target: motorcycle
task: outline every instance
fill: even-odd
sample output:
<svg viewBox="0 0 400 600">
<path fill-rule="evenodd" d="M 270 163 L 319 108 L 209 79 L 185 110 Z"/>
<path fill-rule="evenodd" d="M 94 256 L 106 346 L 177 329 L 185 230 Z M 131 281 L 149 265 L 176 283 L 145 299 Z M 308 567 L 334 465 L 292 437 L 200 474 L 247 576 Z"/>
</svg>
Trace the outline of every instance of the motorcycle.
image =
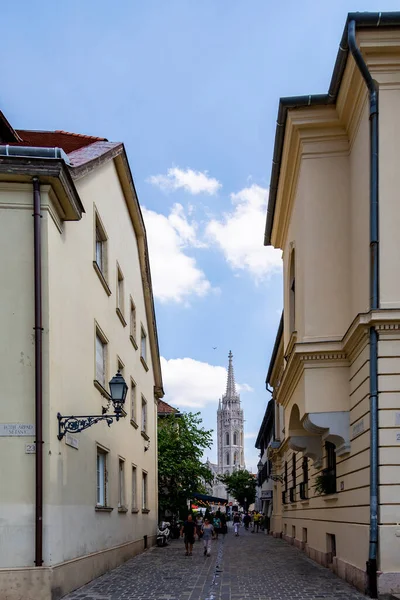
<svg viewBox="0 0 400 600">
<path fill-rule="evenodd" d="M 157 544 L 160 548 L 167 545 L 170 538 L 170 523 L 168 522 L 162 521 L 158 527 L 157 534 Z"/>
</svg>

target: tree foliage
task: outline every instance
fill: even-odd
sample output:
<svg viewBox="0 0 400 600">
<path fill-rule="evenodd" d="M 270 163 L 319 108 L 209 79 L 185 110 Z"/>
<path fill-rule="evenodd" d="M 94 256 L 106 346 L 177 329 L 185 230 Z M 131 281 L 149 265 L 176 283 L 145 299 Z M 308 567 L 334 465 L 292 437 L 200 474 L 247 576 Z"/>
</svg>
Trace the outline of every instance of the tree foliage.
<svg viewBox="0 0 400 600">
<path fill-rule="evenodd" d="M 212 446 L 212 430 L 207 431 L 201 426 L 202 420 L 199 413 L 184 413 L 177 417 L 172 414 L 158 420 L 158 469 L 159 491 L 159 506 L 161 513 L 168 509 L 175 514 L 185 510 L 187 502 L 195 492 L 204 492 L 202 480 L 210 484 L 213 478 L 211 471 L 202 462 L 203 451 Z"/>
<path fill-rule="evenodd" d="M 248 508 L 250 504 L 254 503 L 256 495 L 256 479 L 248 470 L 237 470 L 232 473 L 219 476 L 219 478 L 225 485 L 229 493 L 234 496 L 238 503 L 246 509 Z"/>
</svg>

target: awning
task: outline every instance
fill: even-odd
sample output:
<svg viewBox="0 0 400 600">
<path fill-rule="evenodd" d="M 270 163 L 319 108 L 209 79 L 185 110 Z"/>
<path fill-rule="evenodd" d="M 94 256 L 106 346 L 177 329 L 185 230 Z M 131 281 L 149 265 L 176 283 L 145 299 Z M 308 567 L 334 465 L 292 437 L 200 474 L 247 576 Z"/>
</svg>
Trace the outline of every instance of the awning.
<svg viewBox="0 0 400 600">
<path fill-rule="evenodd" d="M 220 498 L 208 495 L 198 493 L 194 493 L 192 497 L 205 502 L 216 504 L 220 503 L 223 504 L 228 503 L 228 499 L 226 498 Z"/>
</svg>

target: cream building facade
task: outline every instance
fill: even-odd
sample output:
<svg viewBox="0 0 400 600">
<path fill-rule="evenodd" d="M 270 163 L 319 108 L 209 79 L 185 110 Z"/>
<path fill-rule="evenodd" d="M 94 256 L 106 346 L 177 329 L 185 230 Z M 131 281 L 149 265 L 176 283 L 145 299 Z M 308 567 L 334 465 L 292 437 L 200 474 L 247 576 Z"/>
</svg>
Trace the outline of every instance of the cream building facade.
<svg viewBox="0 0 400 600">
<path fill-rule="evenodd" d="M 280 99 L 265 241 L 282 250 L 284 271 L 284 313 L 266 382 L 273 387 L 275 406 L 275 439 L 280 447 L 269 450 L 274 476 L 272 531 L 305 550 L 308 555 L 371 595 L 400 592 L 400 280 L 396 273 L 400 251 L 398 190 L 400 186 L 400 13 L 356 13 L 348 15 L 328 95 Z"/>
<path fill-rule="evenodd" d="M 55 600 L 154 544 L 157 518 L 157 403 L 163 392 L 145 229 L 124 146 L 107 140 L 62 132 L 15 131 L 0 114 L 0 181 L 1 309 L 0 378 L 2 382 L 0 437 L 0 597 L 12 600 Z M 108 426 L 104 420 L 79 433 L 67 433 L 60 442 L 58 416 L 114 414 L 107 383 L 119 369 L 128 385 L 124 417 Z"/>
</svg>

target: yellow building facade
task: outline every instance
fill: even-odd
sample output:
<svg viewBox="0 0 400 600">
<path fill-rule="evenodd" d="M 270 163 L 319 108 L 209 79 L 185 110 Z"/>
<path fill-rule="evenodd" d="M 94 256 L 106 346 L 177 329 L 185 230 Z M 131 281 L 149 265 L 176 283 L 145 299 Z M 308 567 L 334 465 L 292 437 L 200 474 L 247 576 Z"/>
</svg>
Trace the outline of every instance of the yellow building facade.
<svg viewBox="0 0 400 600">
<path fill-rule="evenodd" d="M 163 392 L 145 228 L 123 144 L 61 132 L 15 131 L 1 114 L 0 125 L 0 181 L 1 307 L 0 378 L 2 382 L 0 428 L 0 598 L 40 600 L 57 599 L 154 544 L 157 521 L 157 403 Z M 68 432 L 59 440 L 59 416 L 114 415 L 108 383 L 119 370 L 128 387 L 122 419 L 109 425 L 103 420 L 79 433 Z"/>
<path fill-rule="evenodd" d="M 278 120 L 265 242 L 283 251 L 284 279 L 284 311 L 267 378 L 275 400 L 275 435 L 280 444 L 268 449 L 274 472 L 274 502 L 271 531 L 306 551 L 309 556 L 369 594 L 400 592 L 400 280 L 397 276 L 397 264 L 400 251 L 398 193 L 400 178 L 398 163 L 400 155 L 400 13 L 356 13 L 348 16 L 330 87 L 327 95 L 281 99 Z"/>
</svg>

